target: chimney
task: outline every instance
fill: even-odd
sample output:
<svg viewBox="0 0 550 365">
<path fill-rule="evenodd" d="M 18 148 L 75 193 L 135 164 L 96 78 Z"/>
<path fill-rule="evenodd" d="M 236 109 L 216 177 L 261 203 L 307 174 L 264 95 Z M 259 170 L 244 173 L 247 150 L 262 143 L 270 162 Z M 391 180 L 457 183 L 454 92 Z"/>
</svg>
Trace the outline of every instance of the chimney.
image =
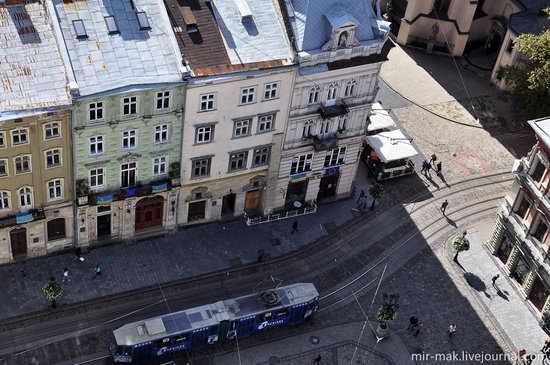
<svg viewBox="0 0 550 365">
<path fill-rule="evenodd" d="M 244 22 L 252 20 L 252 14 L 250 10 L 246 1 L 247 0 L 235 0 L 238 9 L 241 16 L 241 22 L 245 23 Z"/>
</svg>

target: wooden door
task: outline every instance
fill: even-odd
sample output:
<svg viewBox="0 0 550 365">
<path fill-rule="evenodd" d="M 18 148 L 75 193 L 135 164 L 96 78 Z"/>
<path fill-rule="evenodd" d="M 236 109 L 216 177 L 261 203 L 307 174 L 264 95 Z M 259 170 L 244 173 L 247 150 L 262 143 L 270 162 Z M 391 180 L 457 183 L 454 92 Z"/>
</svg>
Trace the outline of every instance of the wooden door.
<svg viewBox="0 0 550 365">
<path fill-rule="evenodd" d="M 97 238 L 109 236 L 111 235 L 111 213 L 97 216 Z"/>
<path fill-rule="evenodd" d="M 10 231 L 10 240 L 11 244 L 12 254 L 14 258 L 18 258 L 23 257 L 27 255 L 27 228 L 18 228 Z"/>
<path fill-rule="evenodd" d="M 136 204 L 135 221 L 135 229 L 136 231 L 161 225 L 163 224 L 163 213 L 164 199 L 159 196 L 158 197 L 142 199 Z"/>
<path fill-rule="evenodd" d="M 245 210 L 251 210 L 258 209 L 260 208 L 261 198 L 261 191 L 262 190 L 258 189 L 257 190 L 249 191 L 247 192 L 245 202 Z"/>
<path fill-rule="evenodd" d="M 188 215 L 188 219 L 189 223 L 191 221 L 200 220 L 205 218 L 206 202 L 205 200 L 201 201 L 189 203 Z"/>
</svg>

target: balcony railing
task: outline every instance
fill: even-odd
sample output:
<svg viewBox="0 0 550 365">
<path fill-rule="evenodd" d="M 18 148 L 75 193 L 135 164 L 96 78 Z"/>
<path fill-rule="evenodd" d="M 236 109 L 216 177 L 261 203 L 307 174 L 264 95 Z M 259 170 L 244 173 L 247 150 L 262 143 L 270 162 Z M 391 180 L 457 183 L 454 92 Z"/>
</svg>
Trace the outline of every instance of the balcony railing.
<svg viewBox="0 0 550 365">
<path fill-rule="evenodd" d="M 339 100 L 336 104 L 332 105 L 322 104 L 319 107 L 318 111 L 322 118 L 325 119 L 329 119 L 335 117 L 344 115 L 349 113 L 349 110 L 346 104 L 343 100 Z"/>
<path fill-rule="evenodd" d="M 262 215 L 260 216 L 250 217 L 245 214 L 245 221 L 248 226 L 271 222 L 303 215 L 311 214 L 316 212 L 317 206 L 313 200 L 301 208 L 282 211 L 272 213 L 264 216 Z"/>
<path fill-rule="evenodd" d="M 318 151 L 326 150 L 334 148 L 338 146 L 338 137 L 337 133 L 325 133 L 327 134 L 322 134 L 317 136 L 313 136 L 311 137 L 314 147 L 315 150 Z"/>
<path fill-rule="evenodd" d="M 46 218 L 43 209 L 32 209 L 28 213 L 24 214 L 16 214 L 7 216 L 0 219 L 0 228 L 4 228 L 21 224 L 27 223 L 33 221 L 41 220 Z"/>
<path fill-rule="evenodd" d="M 120 201 L 132 197 L 140 197 L 162 192 L 164 191 L 171 190 L 174 186 L 170 180 L 164 180 L 159 182 L 154 182 L 146 184 L 141 184 L 125 188 L 120 188 L 119 190 L 96 192 L 98 193 L 78 194 L 78 205 L 95 205 L 108 204 L 114 201 Z"/>
</svg>

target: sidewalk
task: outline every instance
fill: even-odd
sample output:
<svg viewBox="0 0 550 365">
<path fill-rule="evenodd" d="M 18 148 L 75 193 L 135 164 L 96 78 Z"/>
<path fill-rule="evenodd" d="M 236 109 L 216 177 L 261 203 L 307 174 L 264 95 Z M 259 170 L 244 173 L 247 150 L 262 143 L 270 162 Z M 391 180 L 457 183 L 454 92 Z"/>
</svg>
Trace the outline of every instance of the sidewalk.
<svg viewBox="0 0 550 365">
<path fill-rule="evenodd" d="M 540 350 L 548 337 L 538 325 L 537 321 L 528 307 L 528 303 L 520 298 L 512 284 L 511 279 L 502 273 L 491 256 L 482 245 L 490 236 L 494 223 L 494 221 L 480 223 L 474 228 L 468 230 L 468 238 L 470 242 L 470 249 L 460 254 L 458 260 L 466 272 L 465 276 L 473 290 L 478 292 L 480 298 L 486 306 L 517 349 L 526 349 L 528 354 L 540 354 Z M 498 290 L 492 286 L 491 278 L 497 274 L 501 274 L 496 284 Z M 533 365 L 541 363 L 535 361 Z"/>
<path fill-rule="evenodd" d="M 376 338 L 369 325 L 363 329 L 364 322 L 354 322 L 306 333 L 248 348 L 216 356 L 213 360 L 214 365 L 232 364 L 285 365 L 311 365 L 316 357 L 320 355 L 322 360 L 318 365 L 339 364 L 388 365 L 392 364 L 405 365 L 414 364 L 411 355 L 398 335 L 390 336 L 376 344 Z M 361 338 L 359 347 L 356 343 Z"/>
</svg>

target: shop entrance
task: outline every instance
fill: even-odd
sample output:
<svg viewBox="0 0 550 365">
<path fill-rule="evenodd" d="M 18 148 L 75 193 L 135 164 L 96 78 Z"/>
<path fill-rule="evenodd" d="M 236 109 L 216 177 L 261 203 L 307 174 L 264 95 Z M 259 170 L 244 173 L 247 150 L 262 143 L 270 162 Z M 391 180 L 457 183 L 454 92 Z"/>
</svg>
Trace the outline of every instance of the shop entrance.
<svg viewBox="0 0 550 365">
<path fill-rule="evenodd" d="M 336 175 L 326 176 L 322 177 L 320 181 L 319 191 L 318 196 L 318 200 L 326 198 L 334 197 L 336 194 L 337 185 L 339 176 L 339 174 L 334 174 Z"/>
<path fill-rule="evenodd" d="M 162 225 L 163 223 L 163 218 L 164 198 L 160 196 L 155 197 L 142 199 L 136 204 L 135 219 L 135 229 L 136 231 Z"/>
<path fill-rule="evenodd" d="M 23 258 L 27 256 L 27 228 L 18 228 L 10 231 L 10 239 L 13 259 Z"/>
</svg>

